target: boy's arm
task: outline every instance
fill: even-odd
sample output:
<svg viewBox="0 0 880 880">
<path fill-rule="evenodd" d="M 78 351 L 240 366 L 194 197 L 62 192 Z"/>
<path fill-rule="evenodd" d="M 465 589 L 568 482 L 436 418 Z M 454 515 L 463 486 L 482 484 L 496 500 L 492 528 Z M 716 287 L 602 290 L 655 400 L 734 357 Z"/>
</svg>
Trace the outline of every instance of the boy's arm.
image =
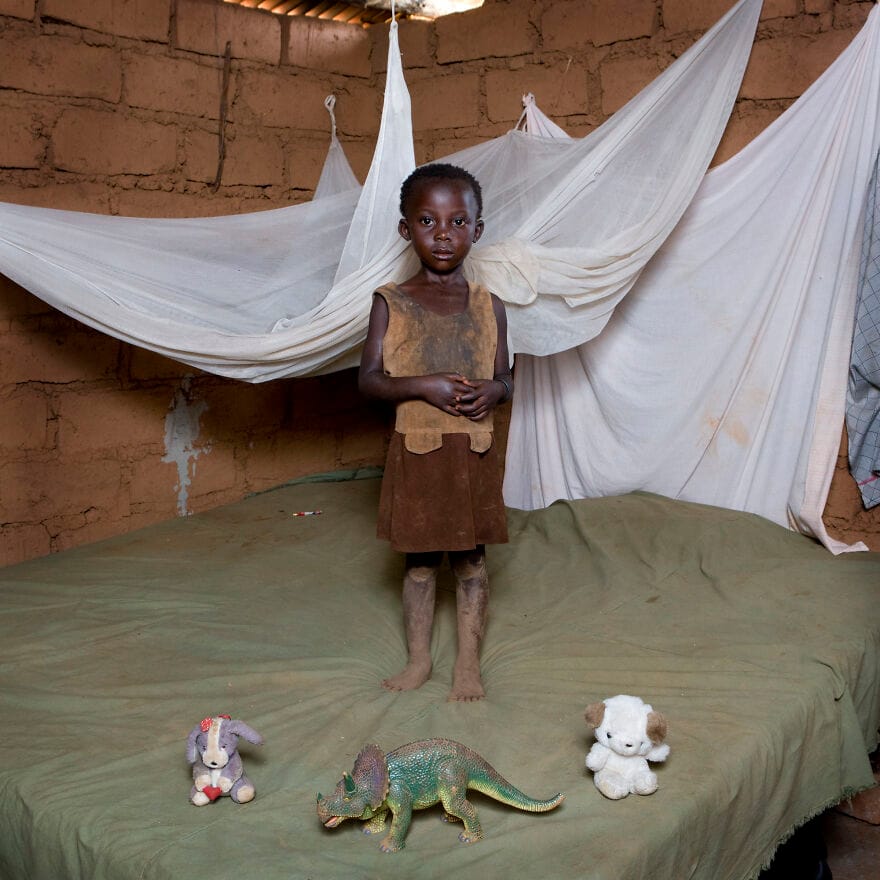
<svg viewBox="0 0 880 880">
<path fill-rule="evenodd" d="M 392 377 L 385 373 L 383 359 L 383 343 L 389 320 L 388 307 L 384 297 L 374 294 L 367 335 L 361 358 L 358 380 L 359 390 L 367 396 L 395 403 L 407 400 L 422 399 L 452 415 L 461 415 L 456 406 L 462 395 L 470 390 L 459 374 L 447 373 L 408 377 Z"/>
<path fill-rule="evenodd" d="M 496 295 L 492 294 L 493 309 L 495 313 L 498 335 L 493 380 L 499 382 L 505 386 L 506 394 L 500 399 L 499 403 L 507 402 L 513 396 L 513 379 L 510 366 L 510 360 L 508 347 L 506 310 L 502 301 Z"/>
<path fill-rule="evenodd" d="M 509 400 L 513 393 L 513 379 L 510 368 L 507 338 L 507 328 L 506 313 L 503 303 L 496 295 L 492 294 L 492 304 L 496 320 L 497 336 L 493 378 L 470 381 L 470 392 L 462 397 L 458 410 L 461 414 L 474 421 L 482 419 L 496 406 Z"/>
</svg>

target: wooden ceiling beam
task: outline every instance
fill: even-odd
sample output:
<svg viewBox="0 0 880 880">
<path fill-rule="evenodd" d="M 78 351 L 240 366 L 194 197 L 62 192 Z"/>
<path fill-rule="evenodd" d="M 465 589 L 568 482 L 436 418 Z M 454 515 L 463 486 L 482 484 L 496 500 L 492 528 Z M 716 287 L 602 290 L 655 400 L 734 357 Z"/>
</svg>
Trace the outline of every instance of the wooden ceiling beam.
<svg viewBox="0 0 880 880">
<path fill-rule="evenodd" d="M 249 8 L 256 8 L 278 14 L 292 16 L 303 16 L 354 24 L 362 26 L 389 21 L 391 17 L 390 8 L 391 0 L 225 0 L 225 2 Z M 418 8 L 422 0 L 396 0 L 396 9 L 400 18 L 405 18 L 408 13 Z"/>
</svg>

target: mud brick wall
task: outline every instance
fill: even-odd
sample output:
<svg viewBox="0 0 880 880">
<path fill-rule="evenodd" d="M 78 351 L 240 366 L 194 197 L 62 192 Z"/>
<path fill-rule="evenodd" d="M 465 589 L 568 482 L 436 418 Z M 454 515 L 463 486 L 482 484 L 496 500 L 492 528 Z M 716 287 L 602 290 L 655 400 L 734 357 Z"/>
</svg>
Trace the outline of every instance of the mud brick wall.
<svg viewBox="0 0 880 880">
<path fill-rule="evenodd" d="M 329 144 L 330 120 L 322 102 L 330 92 L 337 94 L 337 125 L 355 172 L 365 176 L 378 128 L 382 97 L 371 64 L 372 39 L 364 29 L 275 15 L 208 0 L 0 0 L 0 200 L 107 214 L 142 216 L 205 216 L 276 208 L 311 197 Z M 0 275 L 0 563 L 26 559 L 231 501 L 306 474 L 368 465 L 382 460 L 386 414 L 361 402 L 352 370 L 324 378 L 249 385 L 204 374 L 97 332 L 64 316 Z M 223 171 L 217 185 L 224 50 L 231 41 Z"/>
<path fill-rule="evenodd" d="M 349 159 L 363 180 L 378 129 L 388 30 L 282 17 L 213 0 L 0 0 L 0 200 L 111 214 L 142 216 L 202 216 L 276 208 L 311 197 L 329 141 L 324 96 L 336 93 L 339 133 Z M 203 374 L 98 333 L 60 314 L 0 275 L 0 562 L 19 561 L 230 501 L 308 473 L 382 463 L 387 427 L 386 412 L 359 399 L 353 370 L 319 378 L 248 385 Z M 728 9 L 733 0 L 490 0 L 479 10 L 428 22 L 402 22 L 399 37 L 412 98 L 418 161 L 431 160 L 508 130 L 520 116 L 522 93 L 533 91 L 541 108 L 574 135 L 586 135 L 642 88 Z M 836 0 L 766 0 L 744 85 L 715 162 L 726 160 L 777 117 L 832 61 L 862 25 L 873 3 Z M 832 533 L 880 547 L 880 513 L 864 511 L 842 455 L 825 515 Z M 231 43 L 223 173 L 217 180 L 226 41 Z"/>
</svg>

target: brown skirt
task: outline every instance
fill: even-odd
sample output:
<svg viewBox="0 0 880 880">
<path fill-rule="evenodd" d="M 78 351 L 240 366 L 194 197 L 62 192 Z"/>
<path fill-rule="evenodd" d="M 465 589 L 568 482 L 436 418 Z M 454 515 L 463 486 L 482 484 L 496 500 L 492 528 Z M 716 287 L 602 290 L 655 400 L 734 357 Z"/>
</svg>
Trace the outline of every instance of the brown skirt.
<svg viewBox="0 0 880 880">
<path fill-rule="evenodd" d="M 423 454 L 412 453 L 405 449 L 402 435 L 395 431 L 391 440 L 381 489 L 377 531 L 378 537 L 390 541 L 393 549 L 402 552 L 418 552 L 470 550 L 481 544 L 506 543 L 508 539 L 506 515 L 502 494 L 502 470 L 495 442 L 485 453 L 472 453 L 468 434 L 444 434 L 442 448 Z"/>
</svg>

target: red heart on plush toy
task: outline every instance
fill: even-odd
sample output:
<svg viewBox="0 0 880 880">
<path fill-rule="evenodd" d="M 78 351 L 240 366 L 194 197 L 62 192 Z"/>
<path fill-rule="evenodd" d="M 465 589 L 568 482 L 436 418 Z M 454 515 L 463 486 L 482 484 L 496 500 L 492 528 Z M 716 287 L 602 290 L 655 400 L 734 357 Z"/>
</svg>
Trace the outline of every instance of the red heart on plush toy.
<svg viewBox="0 0 880 880">
<path fill-rule="evenodd" d="M 206 786 L 202 789 L 202 793 L 206 795 L 212 803 L 214 801 L 222 794 L 221 788 L 213 786 Z"/>
</svg>

